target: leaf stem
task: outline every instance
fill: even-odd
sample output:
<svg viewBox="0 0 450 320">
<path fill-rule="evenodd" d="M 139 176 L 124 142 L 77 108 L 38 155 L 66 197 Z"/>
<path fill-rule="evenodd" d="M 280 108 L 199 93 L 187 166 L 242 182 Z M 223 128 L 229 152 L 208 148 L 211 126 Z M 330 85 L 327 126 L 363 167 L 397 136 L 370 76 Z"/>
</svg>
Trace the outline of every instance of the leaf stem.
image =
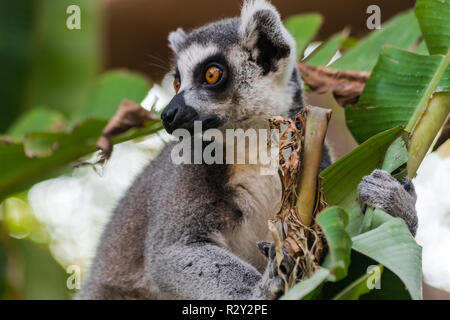
<svg viewBox="0 0 450 320">
<path fill-rule="evenodd" d="M 409 159 L 407 163 L 408 172 L 408 176 L 411 180 L 415 176 L 420 164 L 428 151 L 440 129 L 444 124 L 450 111 L 450 92 L 439 92 L 434 94 L 427 109 L 424 113 L 415 127 L 411 137 L 408 150 L 409 154 Z"/>
<path fill-rule="evenodd" d="M 407 131 L 411 133 L 413 132 L 420 121 L 422 116 L 427 112 L 427 103 L 429 103 L 429 98 L 433 95 L 439 82 L 447 68 L 450 62 L 450 53 L 448 53 L 441 62 L 433 77 L 432 81 L 430 82 L 428 87 L 421 99 L 419 105 L 414 112 L 410 120 L 405 129 Z"/>
<path fill-rule="evenodd" d="M 303 159 L 301 175 L 298 190 L 296 206 L 299 214 L 300 221 L 306 226 L 311 226 L 312 218 L 316 196 L 318 174 L 322 155 L 323 146 L 328 125 L 331 115 L 332 110 L 316 107 L 310 107 L 307 114 L 304 142 Z"/>
</svg>

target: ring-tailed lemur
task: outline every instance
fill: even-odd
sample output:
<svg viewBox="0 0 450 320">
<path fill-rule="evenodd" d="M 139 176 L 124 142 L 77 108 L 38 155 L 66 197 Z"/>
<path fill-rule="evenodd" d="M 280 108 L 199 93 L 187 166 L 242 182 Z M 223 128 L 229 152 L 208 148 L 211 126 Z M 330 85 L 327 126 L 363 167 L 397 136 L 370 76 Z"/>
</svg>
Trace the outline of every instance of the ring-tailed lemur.
<svg viewBox="0 0 450 320">
<path fill-rule="evenodd" d="M 185 164 L 175 165 L 171 160 L 172 142 L 140 174 L 118 205 L 102 236 L 95 259 L 78 299 L 181 299 L 274 299 L 283 291 L 283 282 L 277 271 L 273 244 L 264 241 L 271 239 L 266 223 L 279 209 L 281 197 L 281 184 L 277 175 L 260 175 L 259 165 L 203 164 L 191 165 Z M 192 129 L 194 119 L 202 121 L 204 128 L 267 128 L 267 118 L 280 115 L 286 117 L 295 113 L 303 107 L 301 79 L 295 64 L 296 52 L 294 40 L 283 26 L 278 13 L 271 4 L 263 0 L 245 2 L 240 17 L 222 20 L 197 29 L 187 35 L 181 28 L 169 35 L 170 46 L 177 55 L 172 77 L 176 94 L 162 114 L 163 125 L 170 134 L 177 128 Z M 404 187 L 386 172 L 377 170 L 364 178 L 359 187 L 359 199 L 364 204 L 382 208 L 393 215 L 404 218 L 414 235 L 417 225 L 414 189 L 407 181 Z M 292 259 L 285 255 L 284 269 L 288 274 L 292 269 Z M 325 149 L 321 169 L 331 164 L 328 153 Z"/>
</svg>

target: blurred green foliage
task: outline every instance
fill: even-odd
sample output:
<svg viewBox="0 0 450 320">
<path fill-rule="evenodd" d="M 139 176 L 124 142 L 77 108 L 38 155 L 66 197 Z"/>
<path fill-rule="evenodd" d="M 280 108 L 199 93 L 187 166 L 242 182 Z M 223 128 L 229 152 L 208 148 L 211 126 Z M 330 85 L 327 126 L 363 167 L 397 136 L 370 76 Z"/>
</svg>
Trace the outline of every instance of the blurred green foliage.
<svg viewBox="0 0 450 320">
<path fill-rule="evenodd" d="M 26 111 L 11 125 L 6 133 L 10 137 L 18 139 L 24 139 L 27 132 L 36 131 L 50 131 L 55 132 L 60 130 L 65 127 L 67 121 L 65 117 L 61 112 L 41 107 L 37 107 L 33 108 Z"/>
<path fill-rule="evenodd" d="M 100 68 L 100 34 L 99 1 L 81 0 L 76 2 L 82 9 L 82 26 L 80 30 L 69 30 L 66 26 L 66 9 L 74 1 L 66 0 L 15 0 L 15 1 L 0 1 L 0 60 L 2 67 L 2 74 L 0 86 L 0 95 L 2 99 L 2 117 L 0 117 L 0 133 L 12 125 L 15 118 L 28 109 L 41 106 L 60 111 L 69 117 L 81 107 L 91 85 Z"/>
<path fill-rule="evenodd" d="M 11 1 L 0 1 L 0 62 L 2 66 L 0 93 L 2 100 L 2 113 L 0 119 L 0 203 L 0 248 L 0 299 L 66 299 L 70 296 L 66 286 L 67 275 L 47 250 L 51 240 L 43 225 L 36 219 L 27 199 L 27 188 L 44 179 L 70 171 L 70 163 L 88 155 L 97 150 L 96 143 L 109 118 L 114 114 L 123 98 L 139 102 L 146 96 L 151 84 L 144 76 L 123 71 L 106 73 L 99 78 L 101 66 L 101 33 L 100 1 L 79 0 L 74 3 L 81 8 L 81 29 L 68 30 L 66 21 L 70 14 L 65 11 L 74 2 L 67 0 L 15 0 Z M 114 139 L 115 143 L 155 132 L 161 128 L 160 121 L 154 121 L 144 128 L 130 130 Z"/>
<path fill-rule="evenodd" d="M 4 132 L 11 124 L 15 117 L 20 113 L 20 109 L 29 71 L 29 67 L 33 54 L 33 29 L 35 2 L 27 0 L 19 0 L 15 1 L 0 1 L 0 61 L 2 65 L 2 75 L 0 78 L 0 97 L 2 97 L 2 115 L 0 118 L 0 132 Z"/>
<path fill-rule="evenodd" d="M 67 275 L 58 263 L 52 257 L 47 246 L 33 242 L 30 240 L 19 240 L 11 237 L 3 227 L 0 231 L 0 299 L 67 299 L 71 297 L 71 292 L 67 289 L 66 284 Z"/>
</svg>

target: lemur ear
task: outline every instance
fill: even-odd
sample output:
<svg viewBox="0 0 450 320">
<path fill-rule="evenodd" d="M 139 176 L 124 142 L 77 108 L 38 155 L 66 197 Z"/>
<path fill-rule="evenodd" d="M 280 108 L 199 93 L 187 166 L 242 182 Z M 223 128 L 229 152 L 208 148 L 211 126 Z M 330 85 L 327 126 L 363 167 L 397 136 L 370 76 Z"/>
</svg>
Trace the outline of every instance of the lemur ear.
<svg viewBox="0 0 450 320">
<path fill-rule="evenodd" d="M 177 30 L 170 33 L 168 37 L 169 43 L 170 48 L 176 53 L 180 50 L 182 45 L 185 41 L 187 37 L 187 36 L 183 29 L 182 28 L 178 28 Z"/>
<path fill-rule="evenodd" d="M 241 14 L 240 36 L 242 45 L 250 51 L 252 58 L 263 68 L 263 74 L 278 70 L 280 60 L 286 59 L 294 61 L 295 57 L 295 43 L 292 37 L 282 24 L 280 16 L 276 9 L 269 3 L 264 0 L 249 0 L 244 3 Z"/>
</svg>

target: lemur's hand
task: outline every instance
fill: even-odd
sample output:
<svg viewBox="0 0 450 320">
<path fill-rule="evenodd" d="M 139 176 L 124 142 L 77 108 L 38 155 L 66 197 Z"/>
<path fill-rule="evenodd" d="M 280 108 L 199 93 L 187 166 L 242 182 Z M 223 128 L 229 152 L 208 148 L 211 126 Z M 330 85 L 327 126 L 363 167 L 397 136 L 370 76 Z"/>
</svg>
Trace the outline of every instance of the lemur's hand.
<svg viewBox="0 0 450 320">
<path fill-rule="evenodd" d="M 275 250 L 275 243 L 271 242 L 266 242 L 262 241 L 258 242 L 258 246 L 262 254 L 266 256 L 268 260 L 268 262 L 265 273 L 263 274 L 263 278 L 261 282 L 261 290 L 265 292 L 266 297 L 269 299 L 277 299 L 284 294 L 284 281 L 282 277 L 278 272 Z M 284 256 L 282 262 L 280 266 L 280 270 L 287 281 L 294 268 L 295 263 L 286 250 L 283 245 L 283 252 Z"/>
<path fill-rule="evenodd" d="M 413 185 L 409 179 L 405 178 L 399 182 L 387 172 L 383 170 L 376 169 L 369 175 L 364 177 L 358 187 L 359 191 L 358 200 L 363 210 L 368 206 L 379 208 L 392 215 L 404 219 L 412 235 L 415 236 L 418 223 L 418 217 L 415 209 L 416 195 Z"/>
</svg>

